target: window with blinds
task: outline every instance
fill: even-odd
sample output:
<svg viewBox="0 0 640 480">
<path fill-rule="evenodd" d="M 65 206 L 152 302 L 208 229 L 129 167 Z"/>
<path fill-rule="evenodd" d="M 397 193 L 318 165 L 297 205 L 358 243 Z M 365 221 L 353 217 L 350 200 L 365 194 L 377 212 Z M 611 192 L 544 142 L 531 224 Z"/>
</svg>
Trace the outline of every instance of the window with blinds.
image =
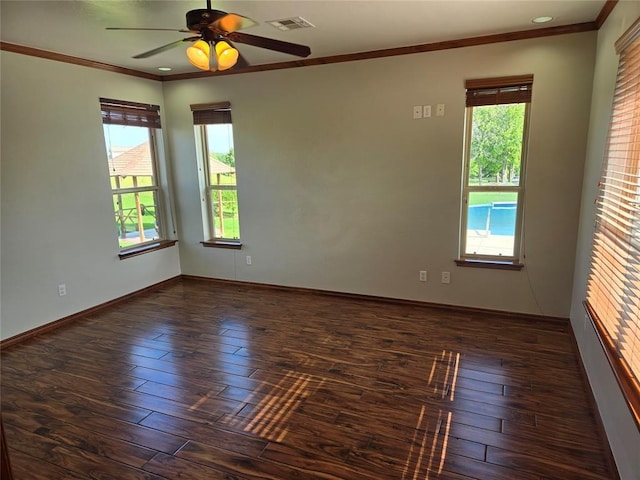
<svg viewBox="0 0 640 480">
<path fill-rule="evenodd" d="M 586 307 L 636 422 L 640 429 L 640 19 L 616 42 L 616 49 L 620 57 L 607 150 L 597 200 L 597 218 L 590 270 L 587 288 Z"/>
<path fill-rule="evenodd" d="M 223 246 L 227 248 L 240 248 L 239 212 L 238 205 L 236 167 L 233 138 L 233 131 L 231 111 L 231 106 L 229 102 L 220 102 L 208 104 L 195 104 L 191 105 L 201 173 L 201 179 L 204 223 L 207 239 L 202 243 L 206 246 Z"/>
<path fill-rule="evenodd" d="M 466 90 L 466 121 L 464 141 L 464 160 L 460 242 L 459 265 L 467 264 L 522 268 L 520 251 L 524 201 L 529 112 L 532 95 L 533 75 L 520 75 L 505 77 L 466 80 L 465 84 Z"/>
<path fill-rule="evenodd" d="M 121 254 L 135 250 L 166 240 L 165 217 L 162 198 L 163 194 L 159 174 L 156 142 L 161 132 L 160 106 L 104 98 L 100 98 L 100 103 L 112 194 L 114 217 Z"/>
</svg>

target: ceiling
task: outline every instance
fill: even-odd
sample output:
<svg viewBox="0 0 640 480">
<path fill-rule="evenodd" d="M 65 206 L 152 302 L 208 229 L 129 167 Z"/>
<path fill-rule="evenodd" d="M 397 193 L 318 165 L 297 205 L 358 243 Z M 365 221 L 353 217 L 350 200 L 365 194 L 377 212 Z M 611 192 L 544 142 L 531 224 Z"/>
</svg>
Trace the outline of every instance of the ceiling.
<svg viewBox="0 0 640 480">
<path fill-rule="evenodd" d="M 322 57 L 415 45 L 487 35 L 595 21 L 606 0 L 359 0 L 285 1 L 263 0 L 212 0 L 212 8 L 244 15 L 256 20 L 259 24 L 243 31 L 253 34 L 306 45 L 311 48 L 311 58 Z M 206 7 L 206 0 L 0 0 L 0 39 L 5 42 L 31 47 L 158 75 L 170 75 L 197 71 L 187 60 L 184 52 L 187 44 L 145 59 L 133 59 L 132 56 L 191 35 L 172 31 L 106 31 L 105 27 L 148 27 L 185 29 L 185 12 Z M 235 44 L 251 65 L 285 62 L 298 58 L 247 45 Z M 266 22 L 300 16 L 312 24 L 314 28 L 281 31 Z M 555 20 L 541 25 L 533 24 L 531 20 L 539 16 L 551 16 Z M 159 72 L 158 67 L 171 67 L 171 72 Z"/>
</svg>

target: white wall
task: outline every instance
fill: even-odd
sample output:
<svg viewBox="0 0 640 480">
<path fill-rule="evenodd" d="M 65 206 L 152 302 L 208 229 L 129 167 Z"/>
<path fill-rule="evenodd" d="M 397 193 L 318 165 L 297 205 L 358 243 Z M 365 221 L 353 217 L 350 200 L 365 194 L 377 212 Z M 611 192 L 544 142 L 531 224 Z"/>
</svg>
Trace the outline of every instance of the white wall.
<svg viewBox="0 0 640 480">
<path fill-rule="evenodd" d="M 618 61 L 614 43 L 640 15 L 640 2 L 620 1 L 598 33 L 597 48 L 589 131 L 582 197 L 572 300 L 571 321 L 579 346 L 580 351 L 607 433 L 622 480 L 636 480 L 640 478 L 640 434 L 626 405 L 591 324 L 587 321 L 582 303 L 586 294 L 586 285 L 595 221 L 595 200 L 597 193 L 597 186 L 605 153 L 607 136 L 611 113 Z"/>
<path fill-rule="evenodd" d="M 99 106 L 99 96 L 162 105 L 162 86 L 157 82 L 1 51 L 1 92 L 1 279 L 1 335 L 4 339 L 180 274 L 177 246 L 122 261 L 118 260 L 118 247 L 113 215 L 109 179 Z M 66 283 L 68 294 L 59 298 L 57 286 Z"/>
<path fill-rule="evenodd" d="M 175 173 L 182 273 L 187 274 L 417 300 L 568 317 L 595 48 L 596 32 L 593 32 L 340 64 L 165 83 L 164 92 Z M 526 268 L 520 272 L 456 267 L 460 202 L 465 79 L 534 73 L 526 211 Z M 203 238 L 190 103 L 231 101 L 235 135 L 242 251 L 203 248 L 199 243 Z M 412 120 L 412 105 L 445 103 L 446 116 Z M 440 271 L 451 271 L 451 285 L 439 283 Z M 420 284 L 417 271 L 429 270 L 429 282 Z M 253 265 L 247 267 L 244 256 L 252 255 Z"/>
</svg>

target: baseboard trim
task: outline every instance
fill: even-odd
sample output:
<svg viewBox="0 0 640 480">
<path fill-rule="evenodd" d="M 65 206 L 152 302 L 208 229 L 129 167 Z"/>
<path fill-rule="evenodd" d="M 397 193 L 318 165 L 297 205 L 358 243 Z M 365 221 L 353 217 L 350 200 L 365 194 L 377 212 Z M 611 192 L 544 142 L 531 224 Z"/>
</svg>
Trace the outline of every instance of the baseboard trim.
<svg viewBox="0 0 640 480">
<path fill-rule="evenodd" d="M 616 480 L 620 480 L 620 476 L 617 467 L 604 425 L 588 376 L 587 372 L 582 359 L 577 340 L 572 324 L 569 321 L 569 334 L 574 351 L 576 356 L 581 377 L 587 391 L 587 400 L 594 413 L 598 432 L 605 441 L 606 447 L 605 455 L 610 471 Z"/>
<path fill-rule="evenodd" d="M 106 308 L 116 305 L 136 296 L 149 292 L 181 280 L 181 275 L 179 275 L 160 282 L 92 307 L 60 319 L 24 332 L 0 341 L 0 350 L 4 350 L 8 348 L 27 341 L 35 337 L 67 325 Z"/>
<path fill-rule="evenodd" d="M 476 307 L 454 305 L 378 296 L 291 286 L 223 279 L 190 275 L 179 275 L 166 280 L 141 289 L 90 308 L 0 341 L 0 350 L 6 349 L 69 324 L 101 310 L 118 304 L 131 298 L 160 288 L 167 285 L 184 279 L 251 287 L 334 297 L 377 302 L 381 303 L 433 308 L 442 310 L 464 312 L 473 314 L 494 315 L 558 323 L 570 328 L 569 318 L 518 312 L 514 312 Z"/>
<path fill-rule="evenodd" d="M 320 295 L 378 302 L 382 303 L 413 306 L 426 307 L 452 311 L 466 312 L 486 315 L 489 314 L 511 317 L 515 317 L 539 321 L 545 321 L 559 323 L 569 326 L 569 318 L 537 314 L 514 312 L 476 307 L 455 305 L 379 296 L 326 290 L 303 287 L 296 287 L 272 284 L 223 279 L 182 274 L 182 279 L 215 282 L 243 286 L 247 286 L 277 290 L 304 293 L 314 295 Z"/>
</svg>

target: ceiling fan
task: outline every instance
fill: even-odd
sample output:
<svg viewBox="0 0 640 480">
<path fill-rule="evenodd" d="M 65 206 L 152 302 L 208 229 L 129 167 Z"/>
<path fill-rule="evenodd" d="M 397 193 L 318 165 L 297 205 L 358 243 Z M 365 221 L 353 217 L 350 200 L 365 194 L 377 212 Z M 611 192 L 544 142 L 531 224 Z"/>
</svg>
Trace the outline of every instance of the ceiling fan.
<svg viewBox="0 0 640 480">
<path fill-rule="evenodd" d="M 210 71 L 225 70 L 237 64 L 242 67 L 250 65 L 245 58 L 234 48 L 232 42 L 236 42 L 307 58 L 311 52 L 310 47 L 302 45 L 245 33 L 237 31 L 256 25 L 257 22 L 247 17 L 234 13 L 229 13 L 211 8 L 211 0 L 206 0 L 206 9 L 197 9 L 186 12 L 186 29 L 148 28 L 107 27 L 106 30 L 171 31 L 194 34 L 193 35 L 167 44 L 134 56 L 136 59 L 147 58 L 179 46 L 187 42 L 193 43 L 187 49 L 187 56 L 190 62 L 199 69 Z"/>
</svg>

